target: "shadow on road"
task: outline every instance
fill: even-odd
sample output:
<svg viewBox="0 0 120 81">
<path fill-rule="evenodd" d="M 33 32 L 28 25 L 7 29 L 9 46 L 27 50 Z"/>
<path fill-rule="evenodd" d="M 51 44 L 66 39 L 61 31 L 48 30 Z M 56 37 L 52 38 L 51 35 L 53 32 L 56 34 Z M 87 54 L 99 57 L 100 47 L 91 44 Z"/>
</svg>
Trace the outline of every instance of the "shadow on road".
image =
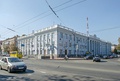
<svg viewBox="0 0 120 81">
<path fill-rule="evenodd" d="M 105 60 L 101 60 L 101 62 L 108 62 Z"/>
<path fill-rule="evenodd" d="M 50 76 L 46 76 L 41 79 L 44 79 L 40 81 L 107 81 L 99 78 L 97 78 L 87 76 L 73 75 L 74 76 L 61 75 L 62 76 L 56 75 L 52 75 Z"/>
<path fill-rule="evenodd" d="M 0 75 L 0 81 L 40 81 L 38 80 L 32 79 L 25 77 L 20 77 L 8 75 Z"/>
<path fill-rule="evenodd" d="M 27 69 L 26 72 L 19 71 L 13 72 L 11 73 L 18 74 L 29 74 L 30 72 L 30 74 L 35 72 L 34 71 L 34 70 Z"/>
</svg>

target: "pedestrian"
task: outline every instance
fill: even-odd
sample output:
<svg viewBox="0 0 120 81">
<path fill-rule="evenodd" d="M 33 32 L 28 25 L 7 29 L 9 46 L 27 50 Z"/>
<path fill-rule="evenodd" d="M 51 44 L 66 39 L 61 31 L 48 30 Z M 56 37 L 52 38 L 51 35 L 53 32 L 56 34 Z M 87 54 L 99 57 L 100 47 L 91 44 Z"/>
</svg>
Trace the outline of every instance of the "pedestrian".
<svg viewBox="0 0 120 81">
<path fill-rule="evenodd" d="M 68 60 L 68 57 L 66 53 L 65 56 L 65 60 Z"/>
</svg>

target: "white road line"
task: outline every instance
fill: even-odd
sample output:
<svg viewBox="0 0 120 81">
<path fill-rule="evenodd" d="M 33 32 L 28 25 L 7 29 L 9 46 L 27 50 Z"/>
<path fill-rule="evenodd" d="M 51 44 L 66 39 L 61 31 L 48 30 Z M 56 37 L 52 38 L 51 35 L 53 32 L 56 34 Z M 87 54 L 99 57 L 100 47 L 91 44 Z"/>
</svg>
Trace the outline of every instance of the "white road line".
<svg viewBox="0 0 120 81">
<path fill-rule="evenodd" d="M 28 74 L 26 75 L 31 76 L 33 74 Z"/>
<path fill-rule="evenodd" d="M 41 71 L 39 72 L 43 73 L 45 73 L 47 72 Z"/>
</svg>

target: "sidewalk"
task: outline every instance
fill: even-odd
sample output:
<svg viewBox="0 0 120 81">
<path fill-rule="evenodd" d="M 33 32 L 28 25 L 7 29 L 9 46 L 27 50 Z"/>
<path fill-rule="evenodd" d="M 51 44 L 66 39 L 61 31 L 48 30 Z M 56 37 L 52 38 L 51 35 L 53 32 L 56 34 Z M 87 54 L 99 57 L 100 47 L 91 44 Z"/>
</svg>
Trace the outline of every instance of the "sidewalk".
<svg viewBox="0 0 120 81">
<path fill-rule="evenodd" d="M 72 58 L 68 58 L 68 60 L 84 60 L 84 58 L 74 58 L 70 57 Z M 52 59 L 55 60 L 66 60 L 63 58 L 54 58 L 56 59 Z"/>
<path fill-rule="evenodd" d="M 46 58 L 46 60 L 65 60 L 64 57 L 60 57 L 58 58 L 50 59 Z M 72 58 L 68 58 L 68 60 L 84 60 L 84 58 L 80 58 L 70 57 Z M 23 57 L 23 59 L 40 59 L 37 57 L 30 57 L 27 56 Z"/>
</svg>

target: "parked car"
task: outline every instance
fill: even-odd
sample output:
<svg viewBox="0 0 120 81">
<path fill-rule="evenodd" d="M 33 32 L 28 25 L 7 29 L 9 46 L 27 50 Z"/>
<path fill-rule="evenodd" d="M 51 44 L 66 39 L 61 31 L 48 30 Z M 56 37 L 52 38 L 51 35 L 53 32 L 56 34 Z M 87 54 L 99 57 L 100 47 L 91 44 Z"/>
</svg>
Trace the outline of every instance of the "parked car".
<svg viewBox="0 0 120 81">
<path fill-rule="evenodd" d="M 93 62 L 100 62 L 101 60 L 101 58 L 97 55 L 93 58 Z"/>
<path fill-rule="evenodd" d="M 110 58 L 106 55 L 103 55 L 102 57 L 103 59 L 107 59 Z"/>
<path fill-rule="evenodd" d="M 87 60 L 89 59 L 93 59 L 93 55 L 91 54 L 90 54 L 85 57 L 83 58 Z"/>
<path fill-rule="evenodd" d="M 2 59 L 0 61 L 0 68 L 1 70 L 4 69 L 8 71 L 10 73 L 14 71 L 21 71 L 25 72 L 27 68 L 26 64 L 20 59 L 16 57 L 2 57 Z"/>
<path fill-rule="evenodd" d="M 114 58 L 114 55 L 113 54 L 108 57 L 113 58 Z"/>
<path fill-rule="evenodd" d="M 120 57 L 120 55 L 117 55 L 117 57 Z"/>
</svg>

